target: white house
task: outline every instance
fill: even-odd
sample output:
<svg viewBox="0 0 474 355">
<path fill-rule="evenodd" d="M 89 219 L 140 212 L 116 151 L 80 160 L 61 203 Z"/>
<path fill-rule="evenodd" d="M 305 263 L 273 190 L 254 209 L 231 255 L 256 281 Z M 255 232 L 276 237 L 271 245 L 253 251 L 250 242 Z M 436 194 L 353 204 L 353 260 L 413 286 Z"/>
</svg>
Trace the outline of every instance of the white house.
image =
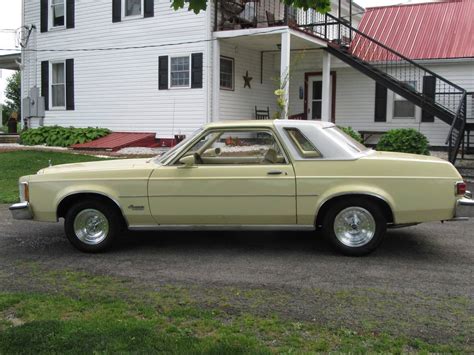
<svg viewBox="0 0 474 355">
<path fill-rule="evenodd" d="M 363 15 L 364 10 L 349 0 L 333 0 L 333 9 L 329 15 L 293 9 L 276 0 L 216 0 L 208 3 L 208 10 L 197 15 L 186 10 L 173 11 L 168 0 L 102 0 L 98 1 L 60 0 L 23 0 L 23 24 L 28 30 L 24 37 L 22 91 L 25 98 L 31 95 L 31 89 L 36 87 L 45 99 L 45 118 L 30 117 L 30 125 L 99 126 L 118 131 L 155 132 L 159 135 L 188 134 L 207 121 L 255 118 L 255 109 L 269 109 L 271 118 L 278 114 L 284 118 L 333 120 L 338 124 L 362 130 L 384 131 L 396 127 L 413 127 L 427 134 L 432 145 L 444 146 L 450 127 L 449 116 L 454 120 L 463 93 L 474 90 L 474 2 L 470 0 L 451 1 L 370 9 Z M 282 104 L 278 106 L 275 92 L 278 88 Z M 376 59 L 367 56 L 371 52 L 381 54 Z M 470 100 L 465 111 L 471 112 Z M 402 54 L 400 59 L 391 49 Z"/>
</svg>

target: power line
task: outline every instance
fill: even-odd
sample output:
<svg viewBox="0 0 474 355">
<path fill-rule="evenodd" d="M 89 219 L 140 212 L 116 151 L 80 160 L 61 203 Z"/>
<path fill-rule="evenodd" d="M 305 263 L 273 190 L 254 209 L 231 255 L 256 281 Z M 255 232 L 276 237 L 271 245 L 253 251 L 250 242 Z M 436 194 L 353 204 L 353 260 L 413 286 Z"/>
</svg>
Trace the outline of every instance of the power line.
<svg viewBox="0 0 474 355">
<path fill-rule="evenodd" d="M 23 51 L 28 52 L 81 52 L 104 51 L 115 51 L 119 50 L 142 49 L 153 48 L 166 47 L 191 44 L 211 42 L 219 39 L 217 38 L 208 39 L 191 41 L 178 42 L 149 45 L 136 46 L 118 47 L 87 48 L 65 49 L 32 49 L 24 48 Z M 275 29 L 271 30 L 257 33 L 247 34 L 231 37 L 236 38 L 256 36 L 264 34 L 272 33 L 276 33 L 281 31 L 281 29 Z M 0 48 L 0 51 L 16 51 L 18 52 L 22 50 L 16 48 Z"/>
</svg>

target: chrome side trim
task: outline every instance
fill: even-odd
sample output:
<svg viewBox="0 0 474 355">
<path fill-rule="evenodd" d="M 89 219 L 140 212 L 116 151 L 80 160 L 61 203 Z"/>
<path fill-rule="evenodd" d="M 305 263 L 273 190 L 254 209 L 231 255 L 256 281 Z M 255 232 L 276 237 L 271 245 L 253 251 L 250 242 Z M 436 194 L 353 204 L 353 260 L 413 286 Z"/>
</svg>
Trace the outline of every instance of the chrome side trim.
<svg viewBox="0 0 474 355">
<path fill-rule="evenodd" d="M 154 226 L 140 225 L 132 225 L 128 227 L 129 230 L 134 231 L 314 231 L 315 227 L 312 225 L 216 225 L 210 224 L 206 225 L 158 225 Z"/>
<path fill-rule="evenodd" d="M 9 207 L 10 213 L 11 211 L 12 217 L 16 220 L 29 220 L 33 219 L 33 214 L 31 206 L 28 202 L 22 202 L 13 205 Z"/>
</svg>

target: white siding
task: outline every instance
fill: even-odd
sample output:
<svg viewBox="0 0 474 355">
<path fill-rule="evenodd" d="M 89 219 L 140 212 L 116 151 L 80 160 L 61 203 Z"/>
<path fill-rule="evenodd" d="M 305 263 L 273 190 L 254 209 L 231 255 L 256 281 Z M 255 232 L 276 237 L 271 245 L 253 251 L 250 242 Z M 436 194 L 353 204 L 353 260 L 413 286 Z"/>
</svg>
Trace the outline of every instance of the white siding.
<svg viewBox="0 0 474 355">
<path fill-rule="evenodd" d="M 398 121 L 394 120 L 386 122 L 374 122 L 375 82 L 369 78 L 351 68 L 337 70 L 336 116 L 336 123 L 345 126 L 351 126 L 358 130 L 386 130 L 394 128 L 413 128 L 418 130 L 427 136 L 432 146 L 445 146 L 445 141 L 449 132 L 449 125 L 436 118 L 434 123 Z M 459 62 L 425 66 L 431 70 L 469 91 L 474 91 L 474 62 Z"/>
<path fill-rule="evenodd" d="M 273 92 L 278 88 L 278 75 L 273 69 L 273 56 L 270 54 L 264 54 L 264 60 L 263 83 L 260 82 L 260 63 L 261 59 L 259 51 L 251 50 L 241 46 L 236 47 L 225 42 L 225 40 L 221 42 L 221 55 L 234 58 L 235 64 L 235 91 L 224 90 L 220 90 L 220 119 L 224 120 L 235 119 L 251 119 L 255 118 L 255 106 L 262 108 L 270 107 L 270 115 L 273 116 L 277 109 L 276 104 L 276 97 Z M 252 77 L 250 90 L 248 87 L 244 88 L 244 77 L 247 71 L 250 77 Z"/>
<path fill-rule="evenodd" d="M 39 0 L 25 0 L 25 25 L 35 24 L 38 29 L 37 38 L 37 48 L 42 49 L 85 48 L 99 48 L 158 45 L 163 46 L 155 48 L 84 52 L 39 52 L 36 57 L 31 51 L 26 55 L 28 87 L 41 84 L 40 63 L 44 60 L 56 60 L 73 58 L 75 63 L 75 111 L 48 111 L 44 123 L 48 125 L 78 126 L 100 126 L 116 130 L 156 132 L 165 135 L 181 132 L 187 134 L 207 121 L 208 113 L 207 95 L 208 71 L 208 45 L 204 40 L 208 38 L 207 15 L 204 11 L 199 16 L 185 10 L 173 11 L 168 0 L 155 0 L 155 17 L 112 23 L 112 8 L 111 1 L 76 1 L 76 28 L 40 33 Z M 163 55 L 187 55 L 195 52 L 203 52 L 203 89 L 193 89 L 158 90 L 158 56 Z M 188 42 L 187 44 L 175 45 L 179 42 Z M 34 38 L 29 46 L 35 45 Z"/>
</svg>

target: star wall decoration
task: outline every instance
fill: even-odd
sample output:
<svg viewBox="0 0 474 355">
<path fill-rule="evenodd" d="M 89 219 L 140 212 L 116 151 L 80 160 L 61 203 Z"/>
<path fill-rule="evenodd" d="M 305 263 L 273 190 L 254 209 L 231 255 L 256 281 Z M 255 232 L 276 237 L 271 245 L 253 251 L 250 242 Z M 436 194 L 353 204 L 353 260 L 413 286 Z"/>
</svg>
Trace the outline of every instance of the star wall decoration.
<svg viewBox="0 0 474 355">
<path fill-rule="evenodd" d="M 244 81 L 244 88 L 246 88 L 248 86 L 249 89 L 251 89 L 251 83 L 250 83 L 253 78 L 254 77 L 249 77 L 249 74 L 247 69 L 245 77 L 244 75 L 243 77 Z"/>
</svg>

